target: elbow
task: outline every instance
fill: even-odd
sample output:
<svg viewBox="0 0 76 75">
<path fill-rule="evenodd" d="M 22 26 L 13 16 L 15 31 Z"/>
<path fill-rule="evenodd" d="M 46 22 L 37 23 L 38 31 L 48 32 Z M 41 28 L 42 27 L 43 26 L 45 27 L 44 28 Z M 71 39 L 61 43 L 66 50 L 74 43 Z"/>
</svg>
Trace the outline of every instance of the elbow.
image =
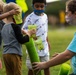
<svg viewBox="0 0 76 75">
<path fill-rule="evenodd" d="M 68 50 L 66 50 L 66 51 L 62 53 L 65 59 L 66 60 L 67 60 L 71 59 L 74 55 L 74 53 Z"/>
<path fill-rule="evenodd" d="M 72 58 L 72 56 L 70 55 L 65 55 L 65 60 L 68 60 Z"/>
<path fill-rule="evenodd" d="M 19 43 L 21 44 L 25 44 L 23 43 L 29 42 L 29 40 L 25 40 L 24 42 L 24 40 L 20 40 Z"/>
<path fill-rule="evenodd" d="M 29 41 L 19 41 L 20 44 L 24 44 L 25 43 Z"/>
<path fill-rule="evenodd" d="M 24 44 L 24 42 L 22 41 L 18 41 L 20 44 Z"/>
<path fill-rule="evenodd" d="M 72 58 L 70 56 L 65 56 L 67 57 L 64 59 L 68 60 Z"/>
</svg>

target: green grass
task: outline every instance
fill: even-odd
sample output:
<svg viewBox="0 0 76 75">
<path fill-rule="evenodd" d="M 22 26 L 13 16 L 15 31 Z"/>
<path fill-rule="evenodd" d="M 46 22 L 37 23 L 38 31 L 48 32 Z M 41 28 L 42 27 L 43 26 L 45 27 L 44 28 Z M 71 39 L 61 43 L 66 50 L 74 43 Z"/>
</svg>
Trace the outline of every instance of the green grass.
<svg viewBox="0 0 76 75">
<path fill-rule="evenodd" d="M 48 34 L 49 36 L 50 34 L 49 39 L 51 46 L 50 55 L 51 57 L 54 53 L 59 52 L 64 52 L 62 51 L 66 50 L 67 47 L 71 40 L 72 40 L 75 30 L 70 29 L 72 30 L 68 29 L 60 29 L 52 31 L 50 30 Z M 60 65 L 53 67 L 50 68 L 51 75 L 58 75 L 58 73 L 60 69 Z"/>
<path fill-rule="evenodd" d="M 50 53 L 50 57 L 56 52 L 61 52 L 65 50 L 72 39 L 74 35 L 75 29 L 75 27 L 68 27 L 64 29 L 56 29 L 52 30 L 54 29 L 49 29 L 48 36 L 51 47 Z M 26 60 L 26 52 L 24 44 L 23 46 L 23 62 L 22 71 L 22 75 L 27 75 L 28 70 L 26 66 L 26 62 L 25 64 Z M 58 75 L 59 69 L 60 71 L 60 65 L 56 66 L 50 68 L 51 75 Z M 0 71 L 0 75 L 6 75 L 5 68 L 5 67 L 3 63 L 3 67 Z M 2 50 L 0 50 L 0 56 L 2 56 Z"/>
</svg>

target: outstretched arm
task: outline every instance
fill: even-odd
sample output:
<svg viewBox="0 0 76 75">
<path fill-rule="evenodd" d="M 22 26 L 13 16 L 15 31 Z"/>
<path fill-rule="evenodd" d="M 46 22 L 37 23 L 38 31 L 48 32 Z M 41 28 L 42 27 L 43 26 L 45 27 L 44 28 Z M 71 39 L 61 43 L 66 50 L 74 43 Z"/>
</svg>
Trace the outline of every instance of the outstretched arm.
<svg viewBox="0 0 76 75">
<path fill-rule="evenodd" d="M 72 58 L 72 57 L 76 54 L 68 50 L 67 50 L 61 53 L 55 57 L 46 62 L 37 62 L 33 63 L 33 66 L 34 70 L 38 70 L 45 69 L 49 67 L 52 67 L 63 63 Z"/>
</svg>

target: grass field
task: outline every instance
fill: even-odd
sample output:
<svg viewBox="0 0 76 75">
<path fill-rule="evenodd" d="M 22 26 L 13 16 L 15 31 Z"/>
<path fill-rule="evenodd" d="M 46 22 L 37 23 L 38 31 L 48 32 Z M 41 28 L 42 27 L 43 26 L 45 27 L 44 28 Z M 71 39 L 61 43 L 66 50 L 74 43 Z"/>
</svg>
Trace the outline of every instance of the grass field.
<svg viewBox="0 0 76 75">
<path fill-rule="evenodd" d="M 75 30 L 76 30 L 75 27 L 66 27 L 68 28 L 60 29 L 54 29 L 54 30 L 49 28 L 48 36 L 51 47 L 50 53 L 50 57 L 56 52 L 61 52 L 65 50 L 73 37 Z M 28 70 L 25 63 L 26 59 L 26 52 L 24 44 L 23 47 L 23 62 L 22 71 L 22 75 L 27 75 L 27 72 Z M 60 65 L 53 67 L 50 68 L 51 75 L 58 75 L 59 69 L 60 69 Z M 4 64 L 3 63 L 3 67 L 0 71 L 0 75 L 6 75 Z M 0 56 L 2 56 L 2 50 L 0 50 Z"/>
</svg>

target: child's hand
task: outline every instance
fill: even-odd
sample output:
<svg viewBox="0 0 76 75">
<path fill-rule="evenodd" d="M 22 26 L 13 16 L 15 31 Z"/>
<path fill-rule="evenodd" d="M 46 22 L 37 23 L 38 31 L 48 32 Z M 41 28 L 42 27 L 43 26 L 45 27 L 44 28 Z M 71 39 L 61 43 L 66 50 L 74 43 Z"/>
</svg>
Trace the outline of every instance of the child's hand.
<svg viewBox="0 0 76 75">
<path fill-rule="evenodd" d="M 36 30 L 34 29 L 30 30 L 28 30 L 28 34 L 30 37 L 34 34 L 36 34 Z"/>
<path fill-rule="evenodd" d="M 2 69 L 2 61 L 0 59 L 0 69 Z"/>
<path fill-rule="evenodd" d="M 19 10 L 19 8 L 15 8 L 17 9 L 14 9 L 10 11 L 9 12 L 10 15 L 15 15 L 20 13 Z"/>
<path fill-rule="evenodd" d="M 27 32 L 26 31 L 22 29 L 22 31 L 21 29 L 22 34 L 27 35 Z"/>
<path fill-rule="evenodd" d="M 36 30 L 34 29 L 26 31 L 22 29 L 21 31 L 24 35 L 28 35 L 30 37 L 34 34 L 36 34 Z"/>
</svg>

